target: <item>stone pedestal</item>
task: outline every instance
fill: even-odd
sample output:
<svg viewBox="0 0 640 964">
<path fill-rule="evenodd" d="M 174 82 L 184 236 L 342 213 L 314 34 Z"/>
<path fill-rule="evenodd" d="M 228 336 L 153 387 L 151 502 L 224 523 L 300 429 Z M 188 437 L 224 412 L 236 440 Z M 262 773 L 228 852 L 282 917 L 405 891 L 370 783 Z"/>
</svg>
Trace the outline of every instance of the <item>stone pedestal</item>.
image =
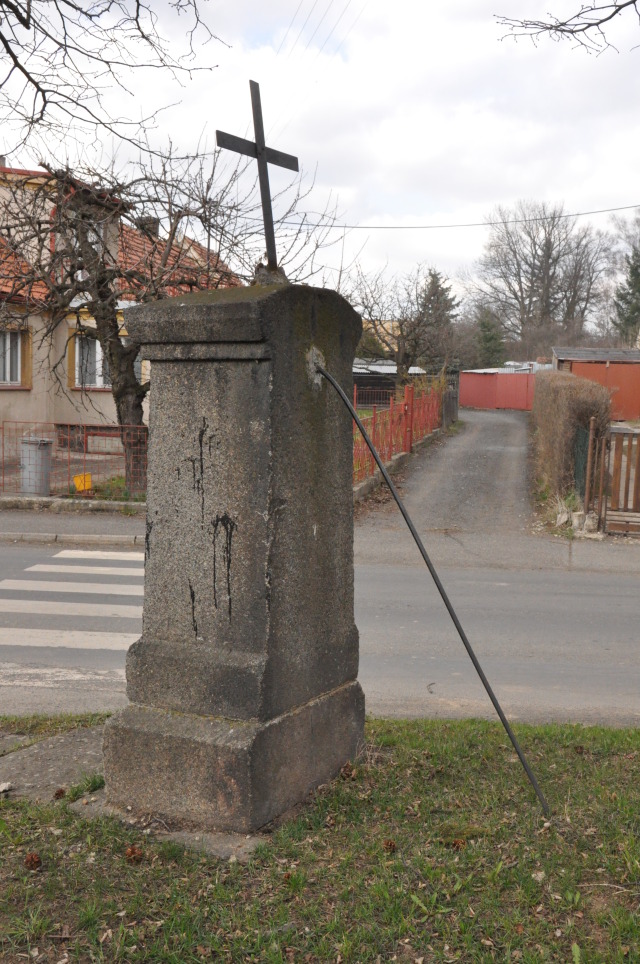
<svg viewBox="0 0 640 964">
<path fill-rule="evenodd" d="M 126 686 L 131 705 L 108 722 L 103 743 L 108 802 L 206 828 L 248 831 L 264 825 L 332 776 L 357 750 L 363 735 L 364 697 L 357 681 L 358 639 L 353 614 L 352 431 L 351 418 L 333 389 L 314 372 L 316 358 L 349 390 L 361 319 L 341 297 L 332 291 L 295 286 L 210 291 L 128 310 L 126 326 L 152 364 L 150 414 L 145 591 L 142 638 L 129 649 Z"/>
</svg>

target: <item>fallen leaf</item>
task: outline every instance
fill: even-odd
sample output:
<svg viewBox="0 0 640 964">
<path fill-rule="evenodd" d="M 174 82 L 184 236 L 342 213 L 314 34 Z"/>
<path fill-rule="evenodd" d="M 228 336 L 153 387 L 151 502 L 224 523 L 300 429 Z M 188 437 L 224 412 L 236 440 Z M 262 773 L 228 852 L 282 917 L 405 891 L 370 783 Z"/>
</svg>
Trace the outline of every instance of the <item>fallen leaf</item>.
<svg viewBox="0 0 640 964">
<path fill-rule="evenodd" d="M 140 863 L 143 858 L 143 852 L 141 848 L 135 844 L 133 844 L 126 848 L 125 855 L 125 859 L 130 863 Z"/>
</svg>

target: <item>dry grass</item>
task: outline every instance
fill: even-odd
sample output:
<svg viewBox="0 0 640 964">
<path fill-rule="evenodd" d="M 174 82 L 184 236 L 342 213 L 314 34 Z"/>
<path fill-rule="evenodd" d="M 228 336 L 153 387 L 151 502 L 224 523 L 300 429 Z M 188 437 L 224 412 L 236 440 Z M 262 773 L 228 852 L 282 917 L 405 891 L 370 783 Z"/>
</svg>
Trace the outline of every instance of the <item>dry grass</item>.
<svg viewBox="0 0 640 964">
<path fill-rule="evenodd" d="M 548 485 L 552 493 L 563 495 L 574 486 L 574 442 L 578 426 L 589 429 L 590 417 L 596 416 L 596 437 L 602 437 L 608 429 L 610 422 L 610 397 L 607 389 L 595 383 L 567 373 L 555 372 L 538 372 L 532 413 L 535 430 L 537 473 Z"/>
</svg>

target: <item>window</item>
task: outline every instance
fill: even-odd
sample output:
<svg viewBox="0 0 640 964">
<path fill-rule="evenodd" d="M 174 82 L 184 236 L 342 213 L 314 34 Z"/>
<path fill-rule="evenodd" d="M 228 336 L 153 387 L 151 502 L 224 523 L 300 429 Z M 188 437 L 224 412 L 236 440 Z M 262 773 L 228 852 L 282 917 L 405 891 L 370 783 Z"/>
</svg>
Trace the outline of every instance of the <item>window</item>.
<svg viewBox="0 0 640 964">
<path fill-rule="evenodd" d="M 75 378 L 75 386 L 81 388 L 109 388 L 111 384 L 110 374 L 107 359 L 103 356 L 102 347 L 97 339 L 79 335 L 76 337 Z"/>
<path fill-rule="evenodd" d="M 17 331 L 5 331 L 0 333 L 0 384 L 13 385 L 20 385 L 21 381 L 21 334 Z"/>
<path fill-rule="evenodd" d="M 69 386 L 73 388 L 86 389 L 107 389 L 112 385 L 108 361 L 103 352 L 101 344 L 96 338 L 77 333 L 70 343 L 69 364 Z M 140 381 L 142 377 L 142 362 L 139 353 L 134 361 L 134 370 L 136 378 Z M 126 345 L 129 338 L 121 336 L 121 341 Z"/>
</svg>

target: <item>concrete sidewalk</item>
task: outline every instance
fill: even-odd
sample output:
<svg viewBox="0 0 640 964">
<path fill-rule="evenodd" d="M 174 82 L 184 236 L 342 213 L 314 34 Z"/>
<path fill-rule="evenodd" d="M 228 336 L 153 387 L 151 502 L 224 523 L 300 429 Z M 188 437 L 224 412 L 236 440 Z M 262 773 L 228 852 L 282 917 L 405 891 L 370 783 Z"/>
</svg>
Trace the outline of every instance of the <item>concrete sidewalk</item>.
<svg viewBox="0 0 640 964">
<path fill-rule="evenodd" d="M 0 542 L 54 543 L 82 542 L 86 544 L 105 544 L 144 547 L 146 518 L 146 505 L 141 503 L 89 502 L 73 502 L 69 500 L 50 498 L 0 498 Z"/>
</svg>

